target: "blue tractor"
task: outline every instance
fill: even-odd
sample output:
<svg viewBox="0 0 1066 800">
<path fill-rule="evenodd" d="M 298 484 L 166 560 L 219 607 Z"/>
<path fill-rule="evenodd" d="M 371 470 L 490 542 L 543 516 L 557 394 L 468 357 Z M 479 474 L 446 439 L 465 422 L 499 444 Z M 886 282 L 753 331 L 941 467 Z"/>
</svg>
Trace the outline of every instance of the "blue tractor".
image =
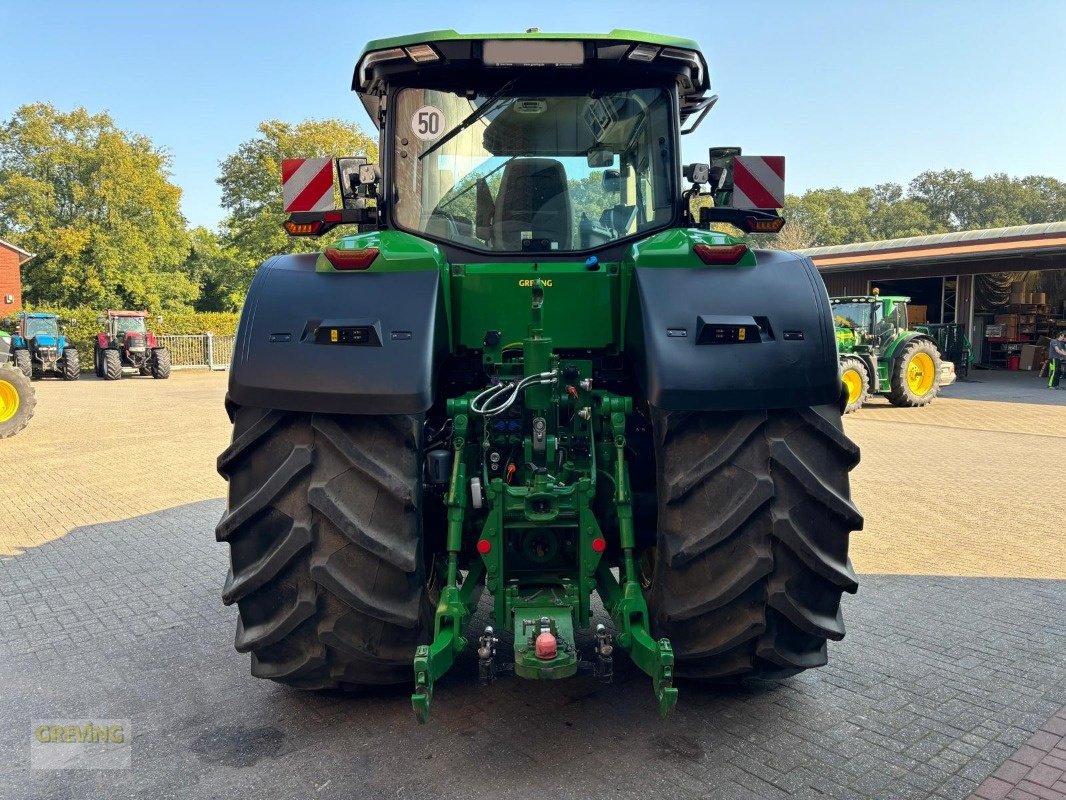
<svg viewBox="0 0 1066 800">
<path fill-rule="evenodd" d="M 44 312 L 21 312 L 15 318 L 15 333 L 11 338 L 12 362 L 26 377 L 34 379 L 50 375 L 61 377 L 65 380 L 78 380 L 80 376 L 80 361 L 78 352 L 60 331 L 58 314 Z"/>
</svg>

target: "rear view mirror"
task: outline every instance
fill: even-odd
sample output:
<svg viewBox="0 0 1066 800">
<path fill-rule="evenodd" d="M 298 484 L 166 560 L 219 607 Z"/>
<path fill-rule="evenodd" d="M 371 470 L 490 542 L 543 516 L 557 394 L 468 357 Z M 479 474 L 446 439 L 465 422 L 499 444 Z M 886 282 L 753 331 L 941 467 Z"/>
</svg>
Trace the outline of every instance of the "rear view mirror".
<svg viewBox="0 0 1066 800">
<path fill-rule="evenodd" d="M 742 149 L 738 147 L 718 147 L 709 149 L 709 159 L 710 165 L 709 176 L 712 192 L 731 192 L 733 187 L 733 162 L 736 157 L 742 154 Z"/>
<path fill-rule="evenodd" d="M 614 153 L 606 148 L 596 148 L 589 150 L 587 157 L 587 165 L 591 168 L 604 168 L 612 166 L 614 162 Z"/>
<path fill-rule="evenodd" d="M 360 187 L 362 185 L 361 170 L 369 164 L 368 158 L 363 156 L 336 158 L 336 165 L 343 205 L 347 208 L 354 208 L 361 196 Z"/>
<path fill-rule="evenodd" d="M 107 318 L 103 316 L 99 316 L 96 318 L 96 322 L 101 325 L 106 324 L 107 320 Z"/>
</svg>

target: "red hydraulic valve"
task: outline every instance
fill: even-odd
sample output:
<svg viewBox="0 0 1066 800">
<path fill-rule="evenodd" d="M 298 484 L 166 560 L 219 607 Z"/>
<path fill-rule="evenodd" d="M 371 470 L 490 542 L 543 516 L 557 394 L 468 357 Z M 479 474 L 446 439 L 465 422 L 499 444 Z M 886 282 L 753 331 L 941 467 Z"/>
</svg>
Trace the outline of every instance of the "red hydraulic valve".
<svg viewBox="0 0 1066 800">
<path fill-rule="evenodd" d="M 542 631 L 537 637 L 535 641 L 535 654 L 537 658 L 544 660 L 554 659 L 557 654 L 557 642 L 555 637 L 550 631 Z"/>
</svg>

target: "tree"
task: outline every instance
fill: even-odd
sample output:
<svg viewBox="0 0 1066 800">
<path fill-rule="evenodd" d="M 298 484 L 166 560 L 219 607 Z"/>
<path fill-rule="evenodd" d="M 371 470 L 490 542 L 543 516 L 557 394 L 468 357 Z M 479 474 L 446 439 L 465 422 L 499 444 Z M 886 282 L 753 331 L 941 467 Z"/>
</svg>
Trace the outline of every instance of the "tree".
<svg viewBox="0 0 1066 800">
<path fill-rule="evenodd" d="M 200 296 L 195 305 L 197 311 L 233 312 L 241 309 L 247 289 L 247 275 L 234 253 L 225 247 L 216 234 L 201 225 L 190 231 L 190 247 L 184 270 L 200 285 Z"/>
<path fill-rule="evenodd" d="M 258 135 L 240 144 L 237 151 L 220 163 L 221 174 L 217 181 L 222 189 L 222 206 L 229 212 L 222 224 L 221 238 L 226 249 L 239 265 L 243 274 L 243 290 L 250 281 L 256 267 L 267 258 L 278 253 L 312 251 L 323 247 L 322 240 L 290 238 L 281 226 L 287 216 L 283 212 L 281 161 L 288 158 L 366 155 L 372 162 L 377 160 L 377 145 L 357 124 L 337 119 L 303 121 L 295 125 L 277 120 L 265 121 L 258 126 Z"/>
<path fill-rule="evenodd" d="M 198 286 L 181 271 L 188 240 L 179 206 L 180 189 L 170 182 L 170 158 L 146 137 L 120 130 L 107 113 L 91 114 L 83 107 L 64 114 L 46 103 L 22 106 L 0 128 L 0 236 L 37 255 L 24 267 L 24 289 L 27 300 L 37 305 L 136 307 L 154 310 L 186 308 L 198 295 Z"/>
<path fill-rule="evenodd" d="M 942 230 L 967 230 L 1049 222 L 1066 218 L 1066 183 L 1046 176 L 1030 176 L 1023 178 L 1012 178 L 1002 172 L 978 179 L 965 170 L 925 171 L 910 182 L 908 196 L 923 205 L 931 221 Z"/>
</svg>

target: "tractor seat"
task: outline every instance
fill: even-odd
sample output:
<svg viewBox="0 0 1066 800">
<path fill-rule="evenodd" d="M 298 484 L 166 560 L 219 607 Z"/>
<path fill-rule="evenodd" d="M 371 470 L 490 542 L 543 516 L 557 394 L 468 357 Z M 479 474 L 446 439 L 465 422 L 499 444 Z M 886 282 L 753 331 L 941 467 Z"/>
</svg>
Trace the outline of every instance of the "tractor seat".
<svg viewBox="0 0 1066 800">
<path fill-rule="evenodd" d="M 526 158 L 511 161 L 504 169 L 495 204 L 495 211 L 492 226 L 492 247 L 499 250 L 521 251 L 523 239 L 545 239 L 561 250 L 571 249 L 572 232 L 571 207 L 565 170 L 560 161 L 544 158 Z"/>
</svg>

